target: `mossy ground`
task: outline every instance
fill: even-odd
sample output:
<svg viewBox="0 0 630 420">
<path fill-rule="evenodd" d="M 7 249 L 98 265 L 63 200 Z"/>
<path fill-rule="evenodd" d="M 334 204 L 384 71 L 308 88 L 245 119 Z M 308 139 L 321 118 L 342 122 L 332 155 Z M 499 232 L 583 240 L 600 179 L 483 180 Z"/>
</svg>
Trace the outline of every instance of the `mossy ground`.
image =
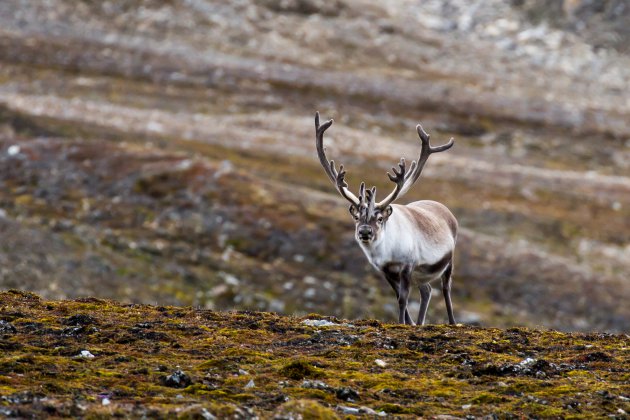
<svg viewBox="0 0 630 420">
<path fill-rule="evenodd" d="M 82 416 L 89 417 L 132 416 L 203 418 L 208 416 L 245 418 L 301 415 L 305 418 L 328 418 L 375 415 L 374 411 L 402 417 L 428 417 L 444 414 L 460 417 L 496 414 L 499 418 L 544 417 L 588 418 L 609 416 L 623 418 L 630 409 L 630 340 L 627 335 L 597 334 L 574 334 L 519 328 L 503 330 L 460 326 L 434 325 L 415 327 L 385 324 L 372 320 L 353 321 L 350 325 L 333 318 L 325 318 L 340 325 L 315 328 L 302 322 L 307 318 L 324 318 L 316 315 L 299 318 L 260 312 L 217 312 L 190 308 L 130 305 L 92 298 L 65 301 L 46 301 L 33 294 L 14 290 L 0 293 L 0 413 L 9 416 Z M 189 378 L 178 389 L 170 376 L 179 369 Z M 95 357 L 79 357 L 85 350 Z"/>
</svg>

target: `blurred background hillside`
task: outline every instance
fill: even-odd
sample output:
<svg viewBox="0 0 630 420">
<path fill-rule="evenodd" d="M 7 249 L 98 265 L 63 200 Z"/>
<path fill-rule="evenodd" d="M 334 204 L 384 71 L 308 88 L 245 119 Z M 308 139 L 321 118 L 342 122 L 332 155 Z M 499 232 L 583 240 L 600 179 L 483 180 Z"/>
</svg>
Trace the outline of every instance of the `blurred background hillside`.
<svg viewBox="0 0 630 420">
<path fill-rule="evenodd" d="M 395 321 L 394 294 L 370 267 L 353 239 L 353 224 L 344 201 L 336 194 L 315 158 L 313 117 L 315 110 L 337 122 L 328 132 L 328 154 L 348 167 L 348 180 L 354 190 L 363 179 L 383 193 L 391 188 L 385 173 L 402 155 L 411 160 L 420 152 L 414 126 L 420 121 L 437 144 L 455 136 L 456 147 L 431 158 L 420 181 L 403 200 L 434 199 L 447 204 L 462 226 L 456 258 L 453 297 L 457 320 L 491 326 L 534 325 L 570 330 L 629 331 L 630 312 L 630 5 L 627 1 L 260 0 L 217 1 L 203 0 L 4 0 L 0 2 L 0 289 L 20 288 L 54 299 L 89 295 L 131 302 L 190 305 L 220 310 L 249 309 L 301 314 L 315 312 L 348 318 L 369 317 Z M 447 318 L 440 295 L 432 300 L 428 322 L 441 323 Z"/>
</svg>

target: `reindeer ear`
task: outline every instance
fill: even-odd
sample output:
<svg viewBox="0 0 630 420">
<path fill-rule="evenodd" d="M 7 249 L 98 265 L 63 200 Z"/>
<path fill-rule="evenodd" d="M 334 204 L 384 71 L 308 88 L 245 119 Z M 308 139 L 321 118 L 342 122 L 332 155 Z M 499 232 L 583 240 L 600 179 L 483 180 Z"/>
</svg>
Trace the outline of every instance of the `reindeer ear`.
<svg viewBox="0 0 630 420">
<path fill-rule="evenodd" d="M 387 208 L 382 211 L 382 213 L 383 217 L 387 219 L 391 214 L 392 214 L 393 210 L 392 206 L 388 206 Z"/>
</svg>

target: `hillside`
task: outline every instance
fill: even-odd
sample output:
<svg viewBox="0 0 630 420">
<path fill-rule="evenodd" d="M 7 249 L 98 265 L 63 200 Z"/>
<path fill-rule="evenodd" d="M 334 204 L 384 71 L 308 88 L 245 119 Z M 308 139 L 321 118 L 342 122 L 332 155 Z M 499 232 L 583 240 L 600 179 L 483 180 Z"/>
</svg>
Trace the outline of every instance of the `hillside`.
<svg viewBox="0 0 630 420">
<path fill-rule="evenodd" d="M 30 293 L 11 291 L 0 293 L 0 414 L 6 416 L 95 417 L 126 416 L 160 418 L 271 418 L 335 418 L 389 415 L 398 417 L 469 416 L 602 418 L 626 418 L 630 408 L 628 381 L 630 361 L 630 340 L 627 335 L 566 333 L 522 328 L 500 329 L 437 325 L 414 327 L 386 324 L 373 320 L 346 321 L 322 316 L 287 317 L 265 312 L 219 312 L 171 306 L 124 305 L 108 300 L 86 298 L 70 301 L 48 301 Z"/>
</svg>

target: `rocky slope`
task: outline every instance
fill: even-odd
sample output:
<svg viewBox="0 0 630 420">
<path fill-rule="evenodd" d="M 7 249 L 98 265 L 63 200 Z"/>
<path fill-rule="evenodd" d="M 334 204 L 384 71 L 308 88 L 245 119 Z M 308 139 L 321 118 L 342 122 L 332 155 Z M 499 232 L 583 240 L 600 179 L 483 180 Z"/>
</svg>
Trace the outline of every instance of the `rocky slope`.
<svg viewBox="0 0 630 420">
<path fill-rule="evenodd" d="M 0 287 L 32 290 L 50 299 L 94 295 L 131 302 L 203 306 L 207 308 L 272 310 L 289 314 L 324 313 L 346 318 L 371 317 L 394 320 L 393 293 L 369 268 L 352 238 L 352 225 L 343 202 L 334 195 L 314 156 L 312 117 L 316 109 L 338 121 L 330 131 L 330 154 L 347 165 L 353 188 L 363 179 L 385 191 L 390 188 L 384 172 L 403 155 L 411 160 L 419 151 L 413 128 L 420 120 L 438 142 L 454 135 L 458 145 L 446 154 L 432 157 L 420 182 L 404 200 L 427 198 L 443 201 L 456 213 L 462 227 L 455 274 L 454 299 L 460 320 L 494 326 L 543 325 L 568 330 L 627 331 L 629 312 L 630 213 L 628 72 L 630 59 L 619 44 L 588 37 L 603 21 L 612 32 L 627 16 L 609 1 L 603 11 L 566 8 L 542 15 L 540 2 L 398 1 L 263 1 L 217 2 L 200 0 L 103 2 L 55 0 L 49 2 L 8 0 L 0 6 Z M 430 320 L 438 323 L 445 318 L 440 298 L 433 298 Z M 578 21 L 584 21 L 590 31 L 575 30 Z"/>
<path fill-rule="evenodd" d="M 46 301 L 31 293 L 12 291 L 0 293 L 0 415 L 27 418 L 32 416 L 101 418 L 111 416 L 165 418 L 373 418 L 383 416 L 398 418 L 521 418 L 525 417 L 626 418 L 630 405 L 627 383 L 630 360 L 630 340 L 627 335 L 566 333 L 522 328 L 488 329 L 461 325 L 414 327 L 386 324 L 371 320 L 343 321 L 328 316 L 286 317 L 264 312 L 218 312 L 168 306 L 121 305 L 113 301 L 91 298 L 68 301 Z"/>
</svg>

